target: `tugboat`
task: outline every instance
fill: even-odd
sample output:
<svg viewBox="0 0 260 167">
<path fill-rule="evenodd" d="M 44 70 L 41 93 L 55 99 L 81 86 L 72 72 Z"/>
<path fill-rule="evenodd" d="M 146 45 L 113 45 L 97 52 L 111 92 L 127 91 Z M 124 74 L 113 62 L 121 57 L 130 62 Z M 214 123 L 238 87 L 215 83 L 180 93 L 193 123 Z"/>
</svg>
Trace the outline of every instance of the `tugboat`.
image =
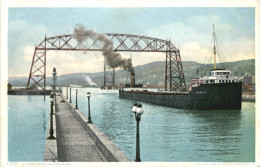
<svg viewBox="0 0 260 167">
<path fill-rule="evenodd" d="M 231 71 L 226 70 L 222 69 L 216 67 L 216 53 L 217 55 L 216 46 L 216 38 L 215 34 L 214 25 L 213 26 L 214 48 L 213 47 L 214 59 L 214 68 L 210 72 L 210 76 L 202 76 L 195 79 L 191 79 L 190 86 L 189 90 L 185 92 L 167 91 L 154 92 L 146 90 L 138 90 L 131 88 L 129 90 L 123 89 L 119 89 L 119 96 L 120 98 L 151 103 L 160 105 L 173 107 L 178 108 L 190 109 L 199 110 L 241 110 L 242 92 L 242 84 L 240 80 L 237 76 L 231 76 Z"/>
</svg>

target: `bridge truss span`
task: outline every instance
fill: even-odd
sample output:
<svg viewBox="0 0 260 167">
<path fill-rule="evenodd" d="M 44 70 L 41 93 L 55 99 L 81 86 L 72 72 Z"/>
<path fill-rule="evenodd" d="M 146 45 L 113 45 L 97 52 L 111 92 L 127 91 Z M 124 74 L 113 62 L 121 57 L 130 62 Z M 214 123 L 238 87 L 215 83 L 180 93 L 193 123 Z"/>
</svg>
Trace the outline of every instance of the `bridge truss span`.
<svg viewBox="0 0 260 167">
<path fill-rule="evenodd" d="M 169 41 L 150 37 L 137 35 L 127 34 L 106 33 L 102 35 L 107 37 L 111 42 L 111 46 L 115 52 L 161 52 L 166 53 L 165 74 L 165 90 L 176 90 L 180 89 L 182 90 L 186 89 L 186 87 L 183 70 L 180 54 L 179 50 Z M 93 35 L 86 36 L 83 40 L 80 41 L 74 38 L 73 34 L 64 35 L 51 37 L 45 37 L 43 41 L 38 44 L 35 48 L 32 60 L 27 86 L 29 88 L 35 87 L 39 87 L 46 90 L 46 56 L 48 50 L 52 50 L 75 51 L 104 51 L 104 43 L 97 36 Z"/>
</svg>

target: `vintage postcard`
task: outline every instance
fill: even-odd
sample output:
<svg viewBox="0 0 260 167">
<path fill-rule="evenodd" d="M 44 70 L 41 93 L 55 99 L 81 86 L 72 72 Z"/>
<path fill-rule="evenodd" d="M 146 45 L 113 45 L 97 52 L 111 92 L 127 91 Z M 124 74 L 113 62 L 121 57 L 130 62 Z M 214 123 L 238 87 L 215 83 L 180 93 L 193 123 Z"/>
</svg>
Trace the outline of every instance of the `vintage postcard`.
<svg viewBox="0 0 260 167">
<path fill-rule="evenodd" d="M 150 1 L 103 1 L 99 2 L 89 1 L 15 1 L 2 0 L 1 5 L 1 166 L 51 166 L 55 165 L 70 166 L 255 166 L 260 165 L 259 138 L 259 92 L 259 27 L 260 17 L 259 8 L 260 2 L 256 0 L 248 1 L 179 1 L 175 0 L 158 2 Z"/>
</svg>

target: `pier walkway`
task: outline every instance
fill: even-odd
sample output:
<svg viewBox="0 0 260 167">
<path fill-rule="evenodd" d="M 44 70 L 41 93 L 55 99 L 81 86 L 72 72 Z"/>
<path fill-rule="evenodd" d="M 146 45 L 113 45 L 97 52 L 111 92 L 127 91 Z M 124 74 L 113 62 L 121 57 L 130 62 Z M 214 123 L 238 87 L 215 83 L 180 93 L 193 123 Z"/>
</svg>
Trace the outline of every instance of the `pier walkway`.
<svg viewBox="0 0 260 167">
<path fill-rule="evenodd" d="M 71 103 L 61 94 L 57 93 L 56 99 L 54 121 L 54 135 L 56 138 L 55 140 L 51 140 L 47 139 L 45 147 L 44 161 L 50 161 L 73 162 L 129 162 L 130 160 L 111 140 L 92 123 L 87 123 L 87 118 L 79 109 L 75 109 L 75 106 Z"/>
<path fill-rule="evenodd" d="M 57 96 L 56 99 L 57 103 L 56 108 L 56 121 L 57 141 L 58 153 L 59 161 L 83 161 L 92 162 L 90 161 L 98 162 L 102 162 L 107 161 L 97 147 L 94 142 L 90 137 L 88 133 L 87 133 L 82 125 L 71 111 L 71 109 L 68 104 L 64 102 L 59 102 L 63 100 L 61 96 Z"/>
</svg>

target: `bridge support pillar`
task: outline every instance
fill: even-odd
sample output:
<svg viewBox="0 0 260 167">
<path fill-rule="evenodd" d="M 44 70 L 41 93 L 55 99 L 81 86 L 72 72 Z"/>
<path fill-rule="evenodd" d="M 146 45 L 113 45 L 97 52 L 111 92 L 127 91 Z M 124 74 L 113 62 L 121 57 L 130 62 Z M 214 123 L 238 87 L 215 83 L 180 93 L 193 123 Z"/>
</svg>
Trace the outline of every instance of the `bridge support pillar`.
<svg viewBox="0 0 260 167">
<path fill-rule="evenodd" d="M 38 88 L 38 86 L 44 90 L 46 89 L 46 49 L 44 50 L 39 50 L 39 49 L 35 47 L 35 49 L 34 53 L 30 70 L 27 86 L 27 88 L 33 88 L 37 86 Z M 30 81 L 34 81 L 33 82 L 30 87 Z M 41 86 L 43 85 L 43 87 Z M 43 84 L 42 83 L 43 81 Z"/>
<path fill-rule="evenodd" d="M 175 51 L 172 51 L 171 46 L 169 41 L 168 51 L 166 51 L 166 55 L 165 72 L 165 85 L 164 90 L 167 91 L 185 90 L 186 88 L 185 80 L 184 75 L 181 59 L 179 50 Z"/>
</svg>

